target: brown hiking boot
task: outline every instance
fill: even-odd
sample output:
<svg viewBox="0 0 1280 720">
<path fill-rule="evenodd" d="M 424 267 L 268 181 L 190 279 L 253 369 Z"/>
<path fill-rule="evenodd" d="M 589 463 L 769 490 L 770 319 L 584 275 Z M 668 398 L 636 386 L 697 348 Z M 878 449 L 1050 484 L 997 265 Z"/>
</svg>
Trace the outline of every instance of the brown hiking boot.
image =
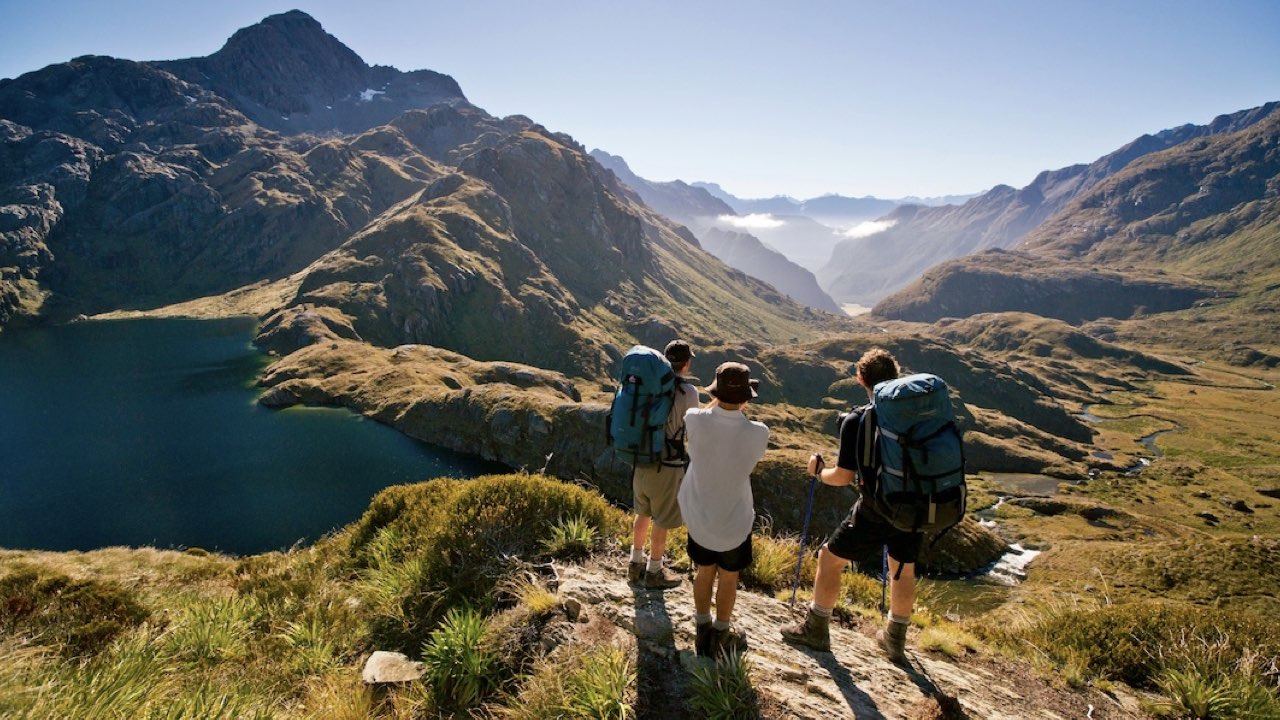
<svg viewBox="0 0 1280 720">
<path fill-rule="evenodd" d="M 884 629 L 877 632 L 876 639 L 881 648 L 892 662 L 900 664 L 908 661 L 905 651 L 905 646 L 908 624 L 889 621 Z"/>
<path fill-rule="evenodd" d="M 633 584 L 638 583 L 643 579 L 646 572 L 647 563 L 642 561 L 640 562 L 629 562 L 627 576 L 628 582 Z"/>
<path fill-rule="evenodd" d="M 696 624 L 695 650 L 697 657 L 711 657 L 715 639 L 716 633 L 712 622 L 705 622 Z"/>
<path fill-rule="evenodd" d="M 712 653 L 717 659 L 726 658 L 733 654 L 743 654 L 748 648 L 746 637 L 747 636 L 733 627 L 722 630 L 716 630 L 712 645 Z"/>
<path fill-rule="evenodd" d="M 830 635 L 829 631 L 830 617 L 819 616 L 809 609 L 803 622 L 781 627 L 781 635 L 786 641 L 805 646 L 824 652 L 830 652 Z"/>
<path fill-rule="evenodd" d="M 663 567 L 658 570 L 645 572 L 643 579 L 643 586 L 648 589 L 669 589 L 679 586 L 683 580 L 681 576 L 671 573 L 667 568 Z"/>
</svg>

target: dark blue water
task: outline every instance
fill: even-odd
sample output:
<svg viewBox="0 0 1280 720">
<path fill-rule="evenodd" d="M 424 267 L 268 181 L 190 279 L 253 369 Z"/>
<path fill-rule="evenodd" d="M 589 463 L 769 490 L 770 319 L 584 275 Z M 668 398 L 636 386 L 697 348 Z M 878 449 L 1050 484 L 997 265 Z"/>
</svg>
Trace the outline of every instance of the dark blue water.
<svg viewBox="0 0 1280 720">
<path fill-rule="evenodd" d="M 250 345 L 255 327 L 251 319 L 224 320 L 145 320 L 89 323 L 0 333 L 0 548 L 83 550 L 115 545 L 204 548 L 239 554 L 260 552 L 312 540 L 359 517 L 374 494 L 385 486 L 446 475 L 469 476 L 501 470 L 498 466 L 427 446 L 345 410 L 296 408 L 277 412 L 257 406 L 254 380 L 267 360 Z"/>
</svg>

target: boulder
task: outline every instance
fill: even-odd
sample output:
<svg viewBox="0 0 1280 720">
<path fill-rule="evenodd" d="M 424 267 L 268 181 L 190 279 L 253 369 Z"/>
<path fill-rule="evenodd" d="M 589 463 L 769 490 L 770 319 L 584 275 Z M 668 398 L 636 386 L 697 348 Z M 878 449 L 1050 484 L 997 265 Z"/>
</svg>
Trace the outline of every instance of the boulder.
<svg viewBox="0 0 1280 720">
<path fill-rule="evenodd" d="M 409 682 L 419 679 L 424 673 L 422 662 L 412 661 L 403 653 L 384 651 L 375 651 L 368 659 L 362 672 L 362 679 L 365 684 L 399 683 Z"/>
</svg>

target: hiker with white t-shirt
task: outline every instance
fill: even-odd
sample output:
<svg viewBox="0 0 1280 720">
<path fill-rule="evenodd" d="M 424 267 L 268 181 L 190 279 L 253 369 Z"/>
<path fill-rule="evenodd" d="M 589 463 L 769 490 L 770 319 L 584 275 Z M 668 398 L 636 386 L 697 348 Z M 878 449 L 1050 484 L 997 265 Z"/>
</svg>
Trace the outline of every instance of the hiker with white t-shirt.
<svg viewBox="0 0 1280 720">
<path fill-rule="evenodd" d="M 756 395 L 757 380 L 752 380 L 747 365 L 728 361 L 717 368 L 715 380 L 707 389 L 713 400 L 708 407 L 688 410 L 685 417 L 687 451 L 690 461 L 677 497 L 688 534 L 688 555 L 696 567 L 694 590 L 697 655 L 717 656 L 746 649 L 745 636 L 731 626 L 739 573 L 752 562 L 751 532 L 756 519 L 749 475 L 766 451 L 770 432 L 764 424 L 746 419 L 741 408 Z M 712 616 L 713 590 L 716 610 Z"/>
</svg>

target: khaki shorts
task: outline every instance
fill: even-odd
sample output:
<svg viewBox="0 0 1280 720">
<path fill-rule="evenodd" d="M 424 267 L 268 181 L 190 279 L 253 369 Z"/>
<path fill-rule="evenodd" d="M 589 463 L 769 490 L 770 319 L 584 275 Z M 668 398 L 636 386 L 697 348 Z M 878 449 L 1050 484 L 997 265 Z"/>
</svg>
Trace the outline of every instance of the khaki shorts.
<svg viewBox="0 0 1280 720">
<path fill-rule="evenodd" d="M 682 466 L 669 466 L 656 463 L 636 465 L 633 478 L 634 512 L 640 516 L 649 516 L 658 527 L 668 529 L 680 527 L 683 523 L 678 503 L 677 496 L 684 471 Z"/>
</svg>

